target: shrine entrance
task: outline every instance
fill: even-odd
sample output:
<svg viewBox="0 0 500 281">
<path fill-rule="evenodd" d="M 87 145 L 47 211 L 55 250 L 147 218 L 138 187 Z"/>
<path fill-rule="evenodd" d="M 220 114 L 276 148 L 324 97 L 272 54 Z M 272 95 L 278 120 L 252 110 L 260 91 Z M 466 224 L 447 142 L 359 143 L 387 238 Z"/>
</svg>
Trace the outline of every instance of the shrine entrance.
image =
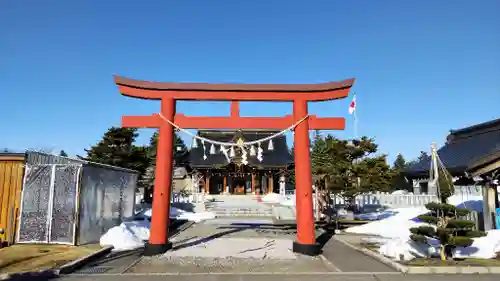
<svg viewBox="0 0 500 281">
<path fill-rule="evenodd" d="M 270 142 L 276 137 L 290 131 L 294 132 L 294 146 L 296 194 L 296 212 L 297 236 L 293 246 L 293 252 L 309 255 L 318 255 L 321 250 L 320 245 L 316 243 L 312 193 L 312 181 L 309 145 L 309 130 L 343 130 L 345 126 L 345 119 L 336 117 L 321 118 L 308 114 L 308 102 L 333 100 L 347 97 L 355 79 L 319 84 L 230 84 L 174 83 L 149 82 L 115 76 L 115 81 L 121 94 L 129 97 L 162 101 L 160 113 L 149 116 L 123 116 L 122 127 L 145 128 L 159 128 L 159 135 L 152 212 L 150 238 L 145 250 L 144 255 L 155 255 L 163 253 L 171 249 L 172 245 L 168 238 L 168 228 L 170 208 L 170 199 L 172 187 L 173 141 L 174 129 L 184 130 L 189 129 L 264 129 L 281 130 L 271 136 L 251 141 L 224 142 L 212 140 L 193 135 L 197 145 L 203 146 L 203 159 L 208 159 L 219 150 L 230 163 L 235 150 L 241 151 L 243 164 L 250 163 L 252 151 L 256 151 L 256 161 L 262 161 L 265 156 L 261 145 L 268 142 L 268 148 L 272 147 Z M 176 104 L 178 100 L 187 101 L 231 101 L 230 117 L 194 117 L 176 113 Z M 282 117 L 241 117 L 239 113 L 239 101 L 256 101 L 293 102 L 293 114 Z"/>
</svg>

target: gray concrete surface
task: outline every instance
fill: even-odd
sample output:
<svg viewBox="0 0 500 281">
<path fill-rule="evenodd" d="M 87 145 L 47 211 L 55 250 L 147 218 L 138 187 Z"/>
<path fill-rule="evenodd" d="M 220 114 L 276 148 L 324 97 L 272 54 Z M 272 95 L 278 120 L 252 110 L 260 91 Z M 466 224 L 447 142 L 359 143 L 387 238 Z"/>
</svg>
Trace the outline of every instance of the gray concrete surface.
<svg viewBox="0 0 500 281">
<path fill-rule="evenodd" d="M 472 281 L 499 281 L 500 275 L 477 275 L 473 276 L 467 275 L 412 275 L 390 274 L 346 274 L 344 273 L 326 274 L 262 274 L 242 275 L 238 274 L 232 275 L 225 274 L 223 275 L 209 274 L 187 275 L 114 275 L 100 276 L 96 275 L 90 276 L 69 276 L 58 279 L 60 281 L 138 281 L 142 280 L 147 281 L 236 281 L 323 281 L 327 280 L 330 281 Z"/>
<path fill-rule="evenodd" d="M 348 246 L 333 238 L 332 238 L 323 246 L 323 254 L 325 258 L 343 272 L 394 272 L 397 271 L 393 268 Z"/>
</svg>

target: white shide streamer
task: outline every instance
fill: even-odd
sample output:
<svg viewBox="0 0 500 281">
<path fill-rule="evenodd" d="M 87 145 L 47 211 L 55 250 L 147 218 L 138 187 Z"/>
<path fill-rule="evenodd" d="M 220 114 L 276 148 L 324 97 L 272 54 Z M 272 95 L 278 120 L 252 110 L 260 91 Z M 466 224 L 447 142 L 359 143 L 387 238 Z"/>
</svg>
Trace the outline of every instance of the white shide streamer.
<svg viewBox="0 0 500 281">
<path fill-rule="evenodd" d="M 190 136 L 199 140 L 203 143 L 206 142 L 212 144 L 231 147 L 238 146 L 249 146 L 257 144 L 258 145 L 263 142 L 268 141 L 277 137 L 283 135 L 287 132 L 292 130 L 301 123 L 309 117 L 309 115 L 307 115 L 289 127 L 285 129 L 270 136 L 260 139 L 252 141 L 247 142 L 243 142 L 242 144 L 227 142 L 222 142 L 208 139 L 197 135 L 192 133 L 187 130 L 180 127 L 176 124 L 166 118 L 159 112 L 159 116 L 164 120 L 177 129 Z"/>
</svg>

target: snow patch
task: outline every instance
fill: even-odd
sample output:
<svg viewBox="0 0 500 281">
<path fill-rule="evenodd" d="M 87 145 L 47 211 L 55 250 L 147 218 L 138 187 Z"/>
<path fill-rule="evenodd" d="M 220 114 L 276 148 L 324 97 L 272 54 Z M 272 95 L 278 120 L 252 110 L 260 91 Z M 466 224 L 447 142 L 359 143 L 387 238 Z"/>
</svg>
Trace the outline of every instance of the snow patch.
<svg viewBox="0 0 500 281">
<path fill-rule="evenodd" d="M 284 197 L 279 194 L 275 193 L 269 193 L 262 197 L 261 196 L 262 202 L 267 203 L 280 203 L 284 201 L 285 199 Z"/>
<path fill-rule="evenodd" d="M 424 207 L 418 207 L 414 208 L 407 208 L 389 209 L 396 214 L 391 217 L 361 225 L 348 228 L 344 232 L 379 236 L 382 238 L 363 239 L 380 245 L 379 253 L 391 258 L 398 260 L 410 260 L 416 257 L 439 256 L 439 242 L 434 239 L 429 239 L 430 246 L 410 240 L 410 228 L 426 224 L 418 220 L 417 217 L 429 211 Z M 454 256 L 460 258 L 471 258 L 490 259 L 495 257 L 500 250 L 500 230 L 489 230 L 486 237 L 474 238 L 473 244 L 469 247 L 464 248 L 462 247 L 455 249 Z M 467 196 L 455 195 L 448 198 L 448 203 L 452 204 L 460 208 L 464 208 L 478 212 L 482 212 L 482 196 Z"/>
<path fill-rule="evenodd" d="M 150 232 L 150 218 L 152 214 L 152 209 L 148 209 L 136 216 L 136 220 L 123 222 L 123 223 L 108 230 L 100 239 L 100 245 L 105 246 L 113 246 L 115 251 L 123 251 L 136 249 L 144 247 L 145 241 L 149 240 Z M 170 218 L 173 219 L 184 220 L 198 222 L 215 218 L 215 214 L 211 212 L 204 212 L 196 213 L 188 212 L 171 206 L 170 213 Z"/>
</svg>

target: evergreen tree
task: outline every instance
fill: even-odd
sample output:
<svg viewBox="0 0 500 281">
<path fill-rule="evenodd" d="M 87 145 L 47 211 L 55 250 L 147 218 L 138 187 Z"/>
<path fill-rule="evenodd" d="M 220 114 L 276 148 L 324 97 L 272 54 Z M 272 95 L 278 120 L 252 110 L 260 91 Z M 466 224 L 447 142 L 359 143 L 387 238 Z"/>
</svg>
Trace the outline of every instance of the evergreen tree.
<svg viewBox="0 0 500 281">
<path fill-rule="evenodd" d="M 188 159 L 187 157 L 189 152 L 183 140 L 179 137 L 177 133 L 174 134 L 173 155 L 174 165 L 180 165 L 185 163 Z M 158 135 L 159 137 L 158 131 L 155 131 L 152 136 L 150 140 L 149 149 L 149 157 L 152 162 L 152 160 L 156 161 L 156 156 L 158 141 Z"/>
<path fill-rule="evenodd" d="M 66 157 L 68 157 L 68 154 L 63 150 L 61 150 L 59 154 L 59 156 Z"/>
<path fill-rule="evenodd" d="M 148 164 L 144 174 L 139 183 L 140 186 L 144 187 L 144 197 L 146 202 L 150 203 L 154 186 L 155 173 L 156 165 L 156 159 L 159 131 L 155 131 L 150 139 L 148 148 L 147 161 Z M 188 161 L 189 151 L 183 140 L 176 134 L 174 134 L 173 156 L 174 166 L 185 164 Z"/>
<path fill-rule="evenodd" d="M 357 195 L 368 192 L 379 191 L 388 191 L 391 186 L 393 173 L 386 161 L 386 155 L 376 156 L 370 156 L 377 152 L 377 146 L 372 139 L 365 137 L 359 139 L 355 139 L 350 142 L 338 139 L 329 135 L 321 139 L 315 139 L 311 155 L 311 163 L 313 174 L 322 175 L 326 179 L 326 183 L 330 192 L 335 193 L 345 198 L 348 202 L 352 202 Z"/>
<path fill-rule="evenodd" d="M 437 182 L 439 194 L 441 202 L 433 202 L 426 204 L 426 208 L 430 211 L 427 214 L 421 215 L 417 218 L 430 225 L 411 228 L 410 231 L 413 234 L 409 237 L 414 241 L 429 244 L 428 239 L 433 238 L 439 240 L 441 247 L 441 259 L 445 260 L 452 257 L 452 250 L 457 247 L 469 247 L 473 242 L 472 238 L 485 236 L 486 232 L 475 231 L 475 222 L 461 218 L 469 214 L 470 210 L 462 208 L 457 208 L 456 206 L 446 203 L 448 198 L 453 194 L 454 189 L 451 175 L 443 166 L 438 169 L 438 178 Z"/>
<path fill-rule="evenodd" d="M 136 170 L 142 174 L 144 172 L 147 162 L 147 149 L 143 147 L 137 147 L 133 144 L 138 134 L 136 128 L 128 128 L 110 127 L 101 140 L 89 149 L 85 149 L 87 155 L 84 157 L 78 156 L 80 159 L 124 168 Z"/>
<path fill-rule="evenodd" d="M 475 222 L 460 218 L 462 218 L 471 212 L 467 209 L 458 208 L 450 204 L 436 202 L 432 202 L 425 205 L 429 212 L 426 214 L 418 216 L 418 218 L 430 225 L 411 228 L 410 231 L 413 234 L 409 237 L 414 241 L 419 242 L 429 245 L 429 238 L 437 239 L 441 245 L 441 252 L 440 256 L 442 260 L 446 260 L 452 257 L 452 250 L 457 247 L 469 247 L 473 242 L 472 238 L 485 236 L 486 232 L 475 231 Z"/>
<path fill-rule="evenodd" d="M 423 151 L 421 151 L 419 157 L 417 158 L 418 162 L 425 160 L 430 158 L 430 157 L 427 152 Z"/>
<path fill-rule="evenodd" d="M 412 191 L 413 187 L 411 183 L 405 178 L 405 170 L 409 167 L 410 163 L 407 163 L 405 159 L 401 153 L 400 152 L 397 156 L 392 168 L 394 173 L 394 177 L 392 185 L 392 189 L 395 190 L 401 190 Z"/>
<path fill-rule="evenodd" d="M 409 162 L 408 164 L 408 168 L 412 166 L 425 160 L 426 161 L 430 161 L 430 157 L 427 152 L 423 151 L 421 151 L 419 156 L 415 159 Z"/>
</svg>

